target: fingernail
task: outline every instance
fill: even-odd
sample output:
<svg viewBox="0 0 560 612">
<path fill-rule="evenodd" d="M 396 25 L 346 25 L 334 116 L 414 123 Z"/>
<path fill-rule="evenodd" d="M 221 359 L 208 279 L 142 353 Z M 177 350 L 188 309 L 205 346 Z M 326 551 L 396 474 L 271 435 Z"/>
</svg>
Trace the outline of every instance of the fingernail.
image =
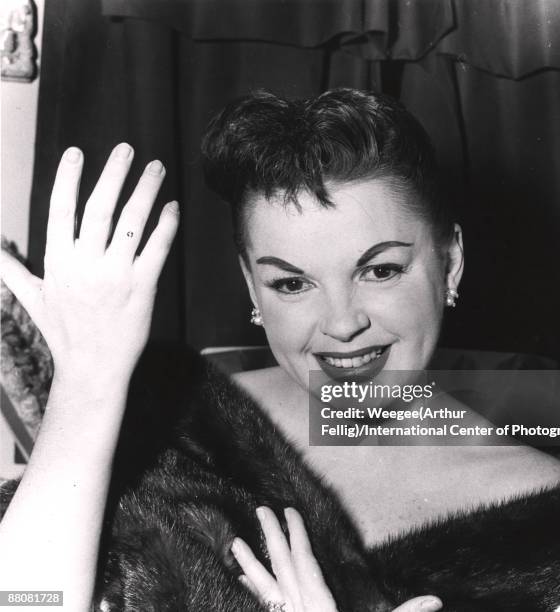
<svg viewBox="0 0 560 612">
<path fill-rule="evenodd" d="M 236 555 L 239 549 L 239 542 L 237 538 L 234 538 L 234 539 L 231 545 L 230 549 L 233 554 Z"/>
<path fill-rule="evenodd" d="M 442 605 L 442 601 L 436 598 L 431 598 L 423 601 L 420 606 L 420 609 L 427 612 L 434 612 L 441 609 Z"/>
<path fill-rule="evenodd" d="M 266 518 L 266 514 L 265 510 L 261 507 L 260 507 L 256 509 L 256 513 L 258 518 L 263 525 L 264 523 Z"/>
<path fill-rule="evenodd" d="M 249 588 L 249 581 L 246 575 L 242 574 L 238 577 L 239 582 L 245 586 L 247 588 Z"/>
<path fill-rule="evenodd" d="M 168 210 L 173 213 L 178 213 L 179 211 L 179 206 L 177 201 L 171 201 L 173 202 L 169 202 L 167 205 Z"/>
<path fill-rule="evenodd" d="M 74 147 L 70 147 L 72 148 L 67 149 L 64 155 L 65 160 L 71 163 L 76 163 L 80 161 L 81 157 L 81 152 L 78 148 Z"/>
<path fill-rule="evenodd" d="M 115 157 L 120 160 L 127 160 L 130 156 L 132 152 L 132 148 L 126 143 L 120 143 L 114 150 Z"/>
<path fill-rule="evenodd" d="M 153 160 L 147 167 L 147 169 L 148 173 L 153 174 L 151 175 L 157 176 L 161 175 L 164 169 L 163 164 L 158 160 Z"/>
</svg>

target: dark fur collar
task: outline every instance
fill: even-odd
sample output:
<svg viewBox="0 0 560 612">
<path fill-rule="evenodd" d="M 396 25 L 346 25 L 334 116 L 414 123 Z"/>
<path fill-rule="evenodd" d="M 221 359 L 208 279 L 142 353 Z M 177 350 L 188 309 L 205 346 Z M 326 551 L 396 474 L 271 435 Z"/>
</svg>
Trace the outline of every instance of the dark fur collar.
<svg viewBox="0 0 560 612">
<path fill-rule="evenodd" d="M 387 612 L 409 597 L 431 593 L 442 597 L 446 611 L 464 612 L 469 611 L 552 612 L 560 602 L 560 488 L 445 520 L 397 539 L 371 551 L 364 549 L 353 525 L 334 494 L 305 467 L 297 452 L 288 444 L 251 400 L 193 353 L 165 351 L 145 354 L 135 374 L 115 465 L 100 558 L 97 610 L 157 612 L 170 611 L 262 611 L 262 606 L 236 581 L 239 570 L 228 549 L 234 536 L 242 536 L 262 559 L 266 558 L 254 510 L 259 505 L 269 505 L 281 518 L 283 507 L 293 506 L 303 514 L 316 555 L 341 612 Z"/>
</svg>

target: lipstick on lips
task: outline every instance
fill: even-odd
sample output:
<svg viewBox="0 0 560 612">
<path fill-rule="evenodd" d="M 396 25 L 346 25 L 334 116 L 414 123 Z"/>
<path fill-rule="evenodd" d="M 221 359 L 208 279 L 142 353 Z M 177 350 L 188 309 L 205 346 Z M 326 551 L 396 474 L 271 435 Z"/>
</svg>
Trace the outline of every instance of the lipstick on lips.
<svg viewBox="0 0 560 612">
<path fill-rule="evenodd" d="M 351 352 L 318 352 L 314 354 L 321 368 L 331 379 L 340 380 L 356 379 L 357 380 L 369 380 L 373 378 L 382 370 L 386 363 L 391 349 L 391 345 L 376 345 L 367 347 Z"/>
</svg>

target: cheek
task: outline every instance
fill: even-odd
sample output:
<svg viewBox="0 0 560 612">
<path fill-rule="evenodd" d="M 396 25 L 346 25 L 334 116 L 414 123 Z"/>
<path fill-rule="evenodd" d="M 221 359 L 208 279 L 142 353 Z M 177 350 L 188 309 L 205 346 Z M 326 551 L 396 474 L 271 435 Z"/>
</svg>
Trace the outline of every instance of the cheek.
<svg viewBox="0 0 560 612">
<path fill-rule="evenodd" d="M 412 293 L 402 298 L 401 305 L 403 332 L 414 344 L 425 347 L 429 350 L 433 349 L 439 335 L 443 313 L 443 301 L 441 297 L 440 283 L 434 279 L 425 278 L 415 289 Z"/>
<path fill-rule="evenodd" d="M 272 350 L 276 353 L 288 354 L 298 352 L 307 347 L 312 336 L 314 327 L 313 309 L 306 308 L 304 303 L 290 302 L 285 302 L 275 297 L 261 294 L 259 302 L 262 310 L 267 338 Z"/>
<path fill-rule="evenodd" d="M 441 297 L 442 291 L 439 280 L 427 274 L 422 273 L 413 278 L 409 278 L 399 286 L 386 290 L 378 291 L 374 288 L 368 291 L 369 295 L 365 300 L 367 304 L 368 314 L 373 326 L 378 325 L 388 332 L 404 341 L 421 343 L 438 335 L 443 312 L 443 301 Z"/>
</svg>

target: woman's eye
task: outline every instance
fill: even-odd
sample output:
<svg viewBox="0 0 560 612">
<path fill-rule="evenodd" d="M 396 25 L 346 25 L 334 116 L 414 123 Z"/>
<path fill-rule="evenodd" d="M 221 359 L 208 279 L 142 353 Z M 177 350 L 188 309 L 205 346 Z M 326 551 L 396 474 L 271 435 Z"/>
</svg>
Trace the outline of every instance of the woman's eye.
<svg viewBox="0 0 560 612">
<path fill-rule="evenodd" d="M 404 266 L 397 264 L 379 264 L 377 265 L 370 266 L 363 270 L 360 278 L 364 280 L 382 281 L 389 280 L 403 273 L 404 269 Z"/>
<path fill-rule="evenodd" d="M 311 288 L 311 283 L 303 279 L 299 278 L 285 278 L 276 280 L 270 283 L 270 286 L 277 291 L 281 293 L 288 294 L 294 294 L 301 293 Z"/>
</svg>

